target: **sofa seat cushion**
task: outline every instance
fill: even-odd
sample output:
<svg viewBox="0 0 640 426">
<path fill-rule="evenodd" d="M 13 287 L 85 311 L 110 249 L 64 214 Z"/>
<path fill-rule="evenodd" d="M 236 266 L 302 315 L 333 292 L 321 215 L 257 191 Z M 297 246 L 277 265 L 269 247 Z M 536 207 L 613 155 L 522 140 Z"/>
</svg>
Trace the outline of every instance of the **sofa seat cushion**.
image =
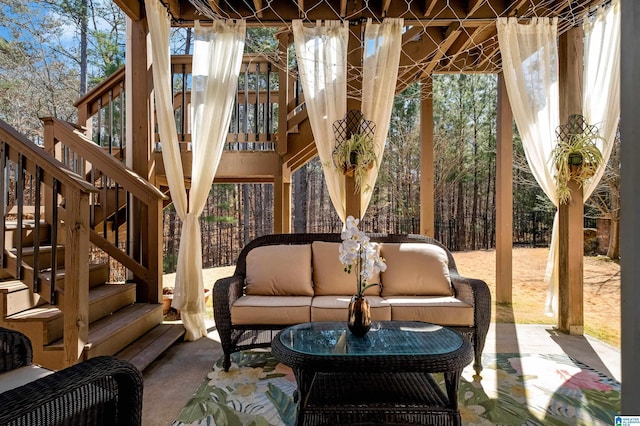
<svg viewBox="0 0 640 426">
<path fill-rule="evenodd" d="M 385 297 L 390 296 L 453 296 L 450 279 L 447 254 L 443 249 L 435 245 L 426 243 L 383 243 L 381 250 L 381 255 L 385 260 L 387 267 L 386 271 L 381 274 L 382 286 L 381 296 Z"/>
<path fill-rule="evenodd" d="M 313 241 L 312 247 L 314 296 L 325 296 L 344 295 L 351 296 L 356 293 L 357 281 L 357 272 L 354 268 L 350 273 L 345 272 L 345 266 L 339 261 L 339 249 L 340 243 L 319 241 Z M 367 295 L 378 296 L 381 288 L 377 285 L 367 289 L 364 294 Z M 374 275 L 372 279 L 367 282 L 367 284 L 380 283 L 380 273 Z M 374 243 L 378 250 L 380 245 Z"/>
<path fill-rule="evenodd" d="M 348 307 L 352 296 L 314 296 L 311 306 L 311 321 L 347 321 L 348 313 Z M 382 298 L 378 296 L 367 296 L 371 311 L 371 319 L 374 321 L 386 321 L 391 320 L 391 309 L 389 304 Z"/>
<path fill-rule="evenodd" d="M 396 296 L 384 298 L 391 307 L 391 314 L 392 320 L 401 321 L 422 321 L 447 326 L 474 326 L 474 307 L 453 297 L 421 296 Z"/>
<path fill-rule="evenodd" d="M 34 365 L 28 365 L 4 372 L 0 374 L 0 393 L 19 387 L 39 379 L 53 373 L 53 371 Z"/>
<path fill-rule="evenodd" d="M 246 258 L 246 287 L 245 294 L 250 295 L 273 296 L 313 296 L 311 261 L 311 244 L 302 245 L 274 245 L 257 247 L 249 252 Z"/>
<path fill-rule="evenodd" d="M 310 309 L 312 298 L 307 296 L 258 296 L 246 295 L 237 299 L 231 307 L 231 322 L 235 325 L 291 325 L 310 321 Z"/>
</svg>

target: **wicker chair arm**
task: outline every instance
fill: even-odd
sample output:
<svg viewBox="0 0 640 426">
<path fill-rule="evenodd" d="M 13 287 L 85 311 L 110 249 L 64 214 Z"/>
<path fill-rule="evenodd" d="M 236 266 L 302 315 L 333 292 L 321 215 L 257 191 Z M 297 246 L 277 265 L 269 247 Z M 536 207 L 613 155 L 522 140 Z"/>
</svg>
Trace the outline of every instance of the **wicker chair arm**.
<svg viewBox="0 0 640 426">
<path fill-rule="evenodd" d="M 214 292 L 214 300 L 213 304 L 214 310 L 214 317 L 216 322 L 228 316 L 230 319 L 230 309 L 234 302 L 243 295 L 244 280 L 242 276 L 238 275 L 233 275 L 233 276 L 222 278 L 216 281 L 213 288 Z"/>
<path fill-rule="evenodd" d="M 0 424 L 4 425 L 13 422 L 17 424 L 36 424 L 40 425 L 55 424 L 77 425 L 88 424 L 139 425 L 142 420 L 143 377 L 140 371 L 131 364 L 111 356 L 103 356 L 90 359 L 19 387 L 0 394 Z"/>
<path fill-rule="evenodd" d="M 33 355 L 31 342 L 23 333 L 13 330 L 4 328 L 0 328 L 0 372 L 4 372 L 32 364 L 32 359 Z"/>
</svg>

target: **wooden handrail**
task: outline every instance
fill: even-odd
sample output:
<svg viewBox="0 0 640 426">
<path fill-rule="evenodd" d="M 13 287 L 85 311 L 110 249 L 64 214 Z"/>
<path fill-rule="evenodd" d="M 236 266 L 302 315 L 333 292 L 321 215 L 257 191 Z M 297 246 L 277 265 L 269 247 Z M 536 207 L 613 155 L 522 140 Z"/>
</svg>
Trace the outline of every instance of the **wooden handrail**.
<svg viewBox="0 0 640 426">
<path fill-rule="evenodd" d="M 103 150 L 70 124 L 56 118 L 48 117 L 42 119 L 46 126 L 51 125 L 54 131 L 54 140 L 61 141 L 84 159 L 97 166 L 102 172 L 108 176 L 119 178 L 119 184 L 147 205 L 166 198 L 164 194 L 149 182 L 143 179 L 112 156 L 106 155 Z"/>
<path fill-rule="evenodd" d="M 83 180 L 81 176 L 67 169 L 49 153 L 48 153 L 41 147 L 35 144 L 6 123 L 0 119 L 0 138 L 11 147 L 10 157 L 13 161 L 17 159 L 17 153 L 21 153 L 26 159 L 26 169 L 35 175 L 35 165 L 39 166 L 45 173 L 43 177 L 45 179 L 55 178 L 63 184 L 63 188 L 67 187 L 87 193 L 95 193 L 98 191 L 87 182 Z"/>
<path fill-rule="evenodd" d="M 109 100 L 109 92 L 113 90 L 112 94 L 114 97 L 120 95 L 120 86 L 125 80 L 125 67 L 123 66 L 108 77 L 97 86 L 83 96 L 74 103 L 74 106 L 79 109 L 83 109 L 82 105 L 87 105 L 87 117 L 96 113 L 98 109 L 94 107 L 99 99 L 102 99 L 102 106 L 107 105 Z"/>
</svg>

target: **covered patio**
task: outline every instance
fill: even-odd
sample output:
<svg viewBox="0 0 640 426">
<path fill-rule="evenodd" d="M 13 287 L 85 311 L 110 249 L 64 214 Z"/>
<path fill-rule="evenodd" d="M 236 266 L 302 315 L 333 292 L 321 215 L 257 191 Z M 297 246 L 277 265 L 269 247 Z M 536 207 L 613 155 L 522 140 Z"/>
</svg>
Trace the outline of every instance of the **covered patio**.
<svg viewBox="0 0 640 426">
<path fill-rule="evenodd" d="M 182 226 L 173 308 L 182 310 L 182 321 L 170 324 L 171 332 L 160 351 L 170 347 L 158 360 L 143 354 L 145 379 L 144 424 L 167 424 L 173 420 L 222 353 L 215 324 L 204 308 L 200 216 L 212 183 L 265 183 L 273 187 L 273 233 L 292 233 L 292 184 L 295 171 L 319 156 L 333 207 L 340 218 L 365 216 L 379 167 L 372 167 L 363 180 L 330 168 L 340 143 L 335 124 L 343 127 L 344 141 L 365 132 L 368 123 L 374 123 L 375 163 L 382 160 L 394 96 L 411 86 L 420 88 L 419 232 L 433 238 L 435 225 L 435 165 L 433 75 L 483 73 L 498 75 L 495 146 L 495 282 L 492 308 L 510 306 L 514 300 L 513 237 L 513 148 L 515 120 L 532 173 L 558 211 L 544 279 L 548 282 L 547 311 L 554 316 L 553 326 L 492 322 L 484 353 L 507 356 L 533 354 L 572 357 L 622 383 L 621 415 L 637 415 L 640 396 L 640 312 L 640 268 L 631 256 L 640 249 L 640 198 L 634 183 L 640 181 L 638 135 L 640 49 L 637 44 L 640 4 L 633 0 L 422 0 L 361 1 L 357 0 L 272 1 L 180 0 L 112 0 L 127 16 L 126 65 L 77 102 L 78 125 L 51 118 L 44 119 L 44 151 L 1 122 L 3 165 L 9 171 L 16 163 L 15 195 L 6 197 L 5 206 L 18 218 L 15 229 L 24 229 L 25 201 L 20 194 L 28 184 L 37 197 L 33 209 L 36 254 L 39 249 L 39 222 L 52 225 L 51 246 L 64 245 L 60 260 L 53 254 L 47 276 L 21 258 L 27 242 L 1 233 L 6 249 L 5 280 L 15 279 L 20 291 L 42 294 L 43 300 L 14 304 L 2 298 L 2 307 L 10 306 L 0 325 L 23 330 L 35 343 L 36 362 L 50 361 L 56 370 L 94 356 L 121 353 L 141 335 L 156 339 L 150 329 L 162 322 L 160 305 L 163 293 L 162 209 L 172 202 Z M 585 335 L 583 234 L 584 202 L 598 179 L 581 186 L 575 178 L 568 182 L 570 201 L 560 203 L 554 178 L 557 167 L 550 161 L 559 129 L 571 129 L 570 116 L 583 115 L 602 132 L 598 147 L 605 159 L 618 125 L 622 144 L 621 321 L 621 350 Z M 95 266 L 79 261 L 92 247 L 103 251 L 107 259 L 97 279 L 101 285 L 113 281 L 112 263 L 117 263 L 128 298 L 102 310 L 91 296 Z M 199 49 L 195 55 L 168 55 L 170 28 L 193 28 Z M 246 27 L 272 30 L 278 49 L 244 54 Z M 58 321 L 55 335 L 45 336 L 38 318 L 22 321 L 44 302 Z M 144 325 L 131 326 L 132 321 L 112 314 L 133 305 L 145 315 Z M 105 328 L 129 334 L 126 338 L 103 335 L 97 345 L 98 320 Z M 66 268 L 67 293 L 56 282 L 56 263 Z M 607 18 L 620 11 L 621 28 L 613 32 Z M 107 133 L 108 151 L 92 143 L 96 129 L 98 142 Z M 490 396 L 489 382 L 468 384 Z M 224 53 L 210 56 L 214 43 L 222 43 Z M 244 89 L 236 87 L 240 66 L 244 71 Z M 593 32 L 593 24 L 602 21 L 609 31 Z M 186 330 L 185 341 L 170 345 Z M 131 346 L 162 346 L 146 341 Z M 235 113 L 237 128 L 227 125 Z"/>
<path fill-rule="evenodd" d="M 280 64 L 288 64 L 288 49 L 292 41 L 292 20 L 297 19 L 308 25 L 318 20 L 335 20 L 349 23 L 347 109 L 359 109 L 363 94 L 361 56 L 364 49 L 363 35 L 366 18 L 380 23 L 384 18 L 402 18 L 405 26 L 402 36 L 402 47 L 396 93 L 415 81 L 420 81 L 423 92 L 421 123 L 422 150 L 421 177 L 421 234 L 433 234 L 433 124 L 430 82 L 433 73 L 497 72 L 500 81 L 499 88 L 497 150 L 497 215 L 500 225 L 496 230 L 496 302 L 507 303 L 511 302 L 511 214 L 512 110 L 507 93 L 508 79 L 503 75 L 497 18 L 513 18 L 522 23 L 530 23 L 540 17 L 557 18 L 559 73 L 559 124 L 566 123 L 570 115 L 583 112 L 583 20 L 590 18 L 600 6 L 609 6 L 609 1 L 552 2 L 542 1 L 496 2 L 487 0 L 451 2 L 433 0 L 425 2 L 386 1 L 374 6 L 364 2 L 271 3 L 253 2 L 239 6 L 231 2 L 171 2 L 165 6 L 174 26 L 191 26 L 197 21 L 205 23 L 215 19 L 244 19 L 248 25 L 279 27 Z M 575 202 L 560 207 L 558 238 L 558 253 L 554 273 L 559 284 L 557 308 L 558 319 L 557 330 L 579 337 L 583 334 L 582 289 L 582 202 Z M 130 110 L 141 112 L 128 142 L 131 146 L 133 167 L 140 175 L 149 175 L 149 129 L 153 127 L 152 115 L 147 112 L 148 62 L 142 52 L 147 51 L 146 17 L 140 2 L 115 1 L 130 16 L 127 68 L 128 81 L 134 81 L 130 89 L 139 95 L 129 96 Z M 275 150 L 280 157 L 276 170 L 268 179 L 274 183 L 274 232 L 290 232 L 291 174 L 302 164 L 321 152 L 316 145 L 308 143 L 314 139 L 309 127 L 305 144 L 298 145 L 300 138 L 288 140 L 286 117 L 282 116 Z M 637 313 L 623 310 L 623 359 L 637 355 Z M 346 195 L 344 213 L 360 216 L 366 208 L 360 197 Z M 630 231 L 635 225 L 636 194 L 627 192 L 626 208 L 631 208 L 626 224 Z M 280 111 L 288 111 L 293 86 L 281 83 Z M 635 390 L 632 385 L 625 388 L 622 412 L 631 415 Z M 623 282 L 624 301 L 637 301 L 637 290 L 625 287 Z M 627 383 L 637 383 L 637 367 L 629 366 Z M 625 240 L 624 235 L 636 235 L 625 231 L 623 235 L 623 247 L 633 252 L 635 241 Z M 622 2 L 622 8 L 630 11 L 628 20 L 638 14 L 630 2 Z M 622 82 L 625 77 L 624 57 L 634 58 L 633 51 L 625 51 L 623 38 Z M 289 70 L 284 67 L 279 70 L 281 82 L 290 82 Z M 344 183 L 349 195 L 356 184 L 347 178 Z M 637 270 L 627 269 L 629 278 L 637 276 Z M 631 129 L 628 138 L 633 141 L 635 132 Z M 622 139 L 628 133 L 622 126 Z M 510 337 L 517 340 L 517 332 Z"/>
</svg>

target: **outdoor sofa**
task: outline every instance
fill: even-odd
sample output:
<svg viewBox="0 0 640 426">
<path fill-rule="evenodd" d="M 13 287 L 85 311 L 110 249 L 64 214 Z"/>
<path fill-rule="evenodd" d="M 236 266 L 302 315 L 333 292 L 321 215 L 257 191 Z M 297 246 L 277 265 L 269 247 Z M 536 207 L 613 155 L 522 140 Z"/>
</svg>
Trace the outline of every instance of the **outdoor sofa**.
<svg viewBox="0 0 640 426">
<path fill-rule="evenodd" d="M 100 425 L 111 426 L 140 425 L 142 413 L 143 379 L 141 372 L 128 362 L 109 356 L 96 357 L 56 372 L 48 370 L 32 364 L 32 346 L 30 340 L 21 332 L 0 327 L 0 426 L 26 425 Z"/>
<path fill-rule="evenodd" d="M 277 331 L 292 324 L 320 321 L 346 321 L 349 301 L 355 293 L 356 279 L 353 273 L 347 274 L 338 258 L 338 247 L 342 240 L 340 234 L 306 234 L 276 234 L 259 237 L 247 244 L 239 255 L 233 276 L 220 279 L 214 285 L 214 317 L 224 353 L 223 366 L 227 371 L 231 364 L 230 356 L 234 352 L 246 349 L 269 346 Z M 380 275 L 379 285 L 368 289 L 365 294 L 370 303 L 372 320 L 424 321 L 450 327 L 460 332 L 470 340 L 475 352 L 474 367 L 478 376 L 482 368 L 481 357 L 490 321 L 491 309 L 491 296 L 485 281 L 460 276 L 451 253 L 439 242 L 428 237 L 416 235 L 371 234 L 371 240 L 379 244 L 380 255 L 386 260 L 387 270 Z"/>
</svg>

